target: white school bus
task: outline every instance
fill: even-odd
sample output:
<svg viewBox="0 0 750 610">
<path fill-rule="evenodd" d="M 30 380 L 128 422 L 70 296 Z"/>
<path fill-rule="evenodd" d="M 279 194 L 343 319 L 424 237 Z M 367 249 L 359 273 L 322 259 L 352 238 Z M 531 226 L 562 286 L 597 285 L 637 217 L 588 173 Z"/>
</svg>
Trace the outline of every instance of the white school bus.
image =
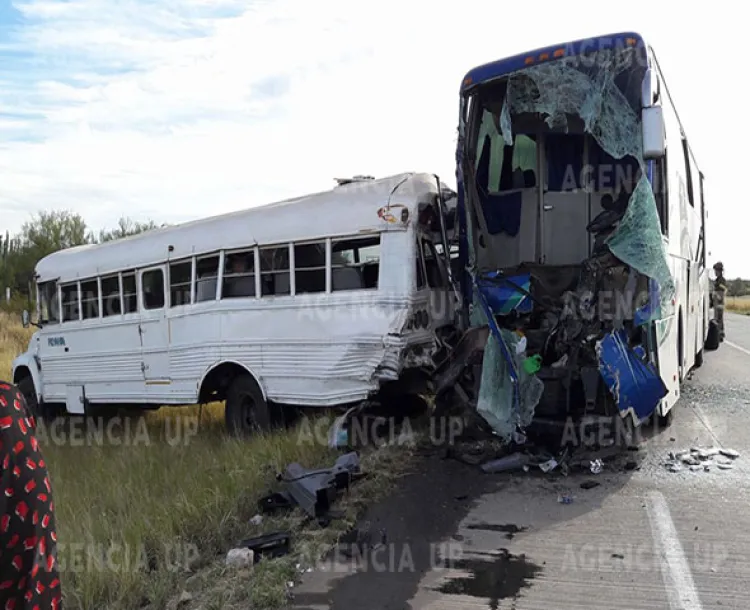
<svg viewBox="0 0 750 610">
<path fill-rule="evenodd" d="M 44 415 L 55 409 L 78 415 L 123 406 L 148 408 L 225 401 L 228 430 L 242 434 L 271 426 L 284 405 L 331 407 L 356 403 L 384 391 L 407 393 L 423 391 L 433 366 L 432 357 L 441 346 L 443 330 L 451 329 L 457 309 L 448 267 L 439 252 L 446 252 L 443 190 L 436 175 L 410 173 L 379 179 L 343 180 L 330 191 L 156 230 L 103 244 L 82 246 L 56 252 L 39 261 L 36 267 L 38 322 L 27 351 L 13 362 L 13 378 L 34 408 Z"/>
</svg>

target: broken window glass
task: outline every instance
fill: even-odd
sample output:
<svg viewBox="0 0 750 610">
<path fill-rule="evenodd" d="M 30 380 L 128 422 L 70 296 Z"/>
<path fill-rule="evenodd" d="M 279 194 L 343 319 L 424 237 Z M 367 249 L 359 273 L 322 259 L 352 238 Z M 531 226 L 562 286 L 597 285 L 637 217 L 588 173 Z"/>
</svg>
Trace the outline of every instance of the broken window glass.
<svg viewBox="0 0 750 610">
<path fill-rule="evenodd" d="M 662 308 L 669 308 L 674 291 L 674 283 L 668 264 L 666 250 L 662 240 L 662 225 L 642 154 L 640 114 L 640 80 L 643 75 L 643 59 L 638 48 L 616 51 L 604 50 L 585 56 L 570 57 L 523 69 L 508 78 L 497 127 L 507 145 L 514 144 L 513 117 L 522 114 L 536 114 L 542 117 L 550 130 L 567 134 L 572 120 L 580 121 L 584 132 L 591 135 L 604 152 L 615 160 L 628 163 L 628 157 L 638 165 L 637 181 L 630 197 L 625 215 L 606 242 L 615 256 L 659 284 Z M 481 124 L 488 134 L 493 130 L 488 122 Z"/>
</svg>

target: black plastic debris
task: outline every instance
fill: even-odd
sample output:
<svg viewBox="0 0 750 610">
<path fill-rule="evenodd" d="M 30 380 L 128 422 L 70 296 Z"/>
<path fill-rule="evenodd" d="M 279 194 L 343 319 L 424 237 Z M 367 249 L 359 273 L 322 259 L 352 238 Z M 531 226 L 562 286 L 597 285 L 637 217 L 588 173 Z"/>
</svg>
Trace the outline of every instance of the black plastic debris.
<svg viewBox="0 0 750 610">
<path fill-rule="evenodd" d="M 261 557 L 268 558 L 276 558 L 288 554 L 290 549 L 291 535 L 287 532 L 276 532 L 243 540 L 237 547 L 248 548 L 254 552 L 254 562 L 257 563 Z"/>
<path fill-rule="evenodd" d="M 258 508 L 262 514 L 270 514 L 279 510 L 290 509 L 294 507 L 294 502 L 288 494 L 282 492 L 280 493 L 272 493 L 260 499 L 258 503 Z"/>
<path fill-rule="evenodd" d="M 280 492 L 272 493 L 260 499 L 258 505 L 261 513 L 268 514 L 298 506 L 310 517 L 318 520 L 321 525 L 327 525 L 334 516 L 330 510 L 340 490 L 347 490 L 352 483 L 365 475 L 360 470 L 359 456 L 355 451 L 339 457 L 331 468 L 309 470 L 296 463 L 289 464 L 283 473 L 277 476 L 278 480 L 284 482 L 286 489 Z"/>
</svg>

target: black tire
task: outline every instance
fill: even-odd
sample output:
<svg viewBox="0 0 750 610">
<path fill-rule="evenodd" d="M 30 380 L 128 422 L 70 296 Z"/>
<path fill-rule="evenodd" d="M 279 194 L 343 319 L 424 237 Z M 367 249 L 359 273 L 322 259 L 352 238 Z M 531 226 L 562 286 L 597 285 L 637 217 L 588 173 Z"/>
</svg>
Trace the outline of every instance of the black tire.
<svg viewBox="0 0 750 610">
<path fill-rule="evenodd" d="M 251 375 L 245 374 L 235 378 L 231 384 L 227 394 L 225 410 L 225 424 L 229 434 L 239 437 L 245 437 L 270 430 L 272 421 L 269 407 L 257 383 Z"/>
<path fill-rule="evenodd" d="M 663 416 L 657 414 L 657 424 L 659 429 L 665 429 L 670 427 L 673 421 L 673 415 L 675 407 L 674 405 L 667 414 Z"/>
<path fill-rule="evenodd" d="M 704 345 L 704 349 L 709 351 L 713 351 L 718 349 L 720 344 L 720 330 L 718 324 L 715 320 L 711 320 L 709 323 L 708 331 L 706 340 Z"/>
<path fill-rule="evenodd" d="M 28 376 L 18 381 L 16 385 L 23 396 L 27 406 L 36 419 L 44 419 L 48 420 L 52 417 L 50 410 L 38 402 L 37 396 L 32 377 Z"/>
</svg>

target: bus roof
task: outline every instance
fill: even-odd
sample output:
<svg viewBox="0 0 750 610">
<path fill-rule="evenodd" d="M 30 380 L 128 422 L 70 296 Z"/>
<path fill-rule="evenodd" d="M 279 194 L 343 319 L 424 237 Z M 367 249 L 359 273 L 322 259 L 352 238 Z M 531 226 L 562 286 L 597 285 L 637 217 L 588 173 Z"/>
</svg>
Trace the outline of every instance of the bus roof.
<svg viewBox="0 0 750 610">
<path fill-rule="evenodd" d="M 105 243 L 79 246 L 52 253 L 39 261 L 36 267 L 37 281 L 59 280 L 63 282 L 158 264 L 168 259 L 172 260 L 229 249 L 242 248 L 255 244 L 268 245 L 340 235 L 353 235 L 363 231 L 382 231 L 387 224 L 378 216 L 378 210 L 389 203 L 405 205 L 409 210 L 411 219 L 415 217 L 418 205 L 438 191 L 435 175 L 423 173 L 403 173 L 381 179 L 351 182 L 322 192 L 158 229 Z"/>
<path fill-rule="evenodd" d="M 557 44 L 523 53 L 484 64 L 474 68 L 467 73 L 462 81 L 461 90 L 463 92 L 483 83 L 502 77 L 530 66 L 565 57 L 570 57 L 592 52 L 598 50 L 624 48 L 631 46 L 645 46 L 644 40 L 641 35 L 633 32 L 623 32 Z"/>
</svg>

